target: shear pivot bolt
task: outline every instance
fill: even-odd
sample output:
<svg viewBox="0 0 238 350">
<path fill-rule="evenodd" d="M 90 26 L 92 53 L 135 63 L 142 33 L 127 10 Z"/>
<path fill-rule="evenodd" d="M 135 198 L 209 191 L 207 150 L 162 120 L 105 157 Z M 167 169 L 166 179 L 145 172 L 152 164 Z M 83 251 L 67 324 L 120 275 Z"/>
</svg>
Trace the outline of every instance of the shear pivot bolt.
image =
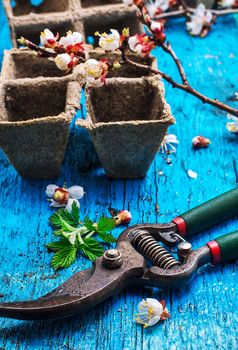
<svg viewBox="0 0 238 350">
<path fill-rule="evenodd" d="M 186 260 L 190 253 L 191 253 L 192 249 L 192 245 L 188 242 L 181 242 L 180 244 L 179 242 L 178 249 L 178 253 L 179 257 L 182 261 Z"/>
<path fill-rule="evenodd" d="M 104 253 L 102 262 L 103 266 L 104 266 L 111 269 L 117 268 L 121 267 L 122 263 L 122 257 L 121 252 L 115 249 L 110 249 Z"/>
</svg>

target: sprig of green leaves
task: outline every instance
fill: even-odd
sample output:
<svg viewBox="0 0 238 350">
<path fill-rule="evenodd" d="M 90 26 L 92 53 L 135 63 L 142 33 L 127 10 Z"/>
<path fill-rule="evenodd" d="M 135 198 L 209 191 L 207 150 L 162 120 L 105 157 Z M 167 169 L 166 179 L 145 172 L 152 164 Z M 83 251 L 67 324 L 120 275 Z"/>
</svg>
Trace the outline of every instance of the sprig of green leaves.
<svg viewBox="0 0 238 350">
<path fill-rule="evenodd" d="M 104 249 L 102 242 L 107 243 L 112 243 L 117 241 L 109 232 L 115 228 L 115 221 L 113 218 L 101 217 L 97 223 L 95 223 L 87 217 L 82 223 L 80 220 L 79 209 L 75 203 L 73 203 L 71 212 L 69 212 L 65 209 L 59 209 L 50 217 L 49 222 L 54 229 L 54 234 L 60 238 L 59 240 L 50 243 L 46 245 L 47 248 L 55 253 L 51 262 L 51 266 L 56 270 L 60 268 L 68 268 L 75 260 L 78 252 L 83 253 L 89 260 L 93 261 L 98 257 L 103 255 Z M 93 238 L 91 238 L 97 235 L 101 242 Z"/>
</svg>

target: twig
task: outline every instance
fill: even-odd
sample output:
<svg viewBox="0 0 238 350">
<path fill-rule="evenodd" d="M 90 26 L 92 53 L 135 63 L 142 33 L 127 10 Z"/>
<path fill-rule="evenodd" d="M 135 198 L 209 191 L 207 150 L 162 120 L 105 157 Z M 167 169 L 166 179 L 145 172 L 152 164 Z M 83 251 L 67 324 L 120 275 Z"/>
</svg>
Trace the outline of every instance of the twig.
<svg viewBox="0 0 238 350">
<path fill-rule="evenodd" d="M 159 15 L 154 18 L 156 20 L 168 19 L 172 18 L 183 17 L 187 17 L 187 14 L 193 14 L 195 11 L 195 9 L 190 7 L 186 7 L 188 8 L 180 10 L 166 12 Z M 231 14 L 237 14 L 238 12 L 238 8 L 236 9 L 229 9 L 217 10 L 209 9 L 210 12 L 217 17 L 219 17 Z"/>
<path fill-rule="evenodd" d="M 18 41 L 19 43 L 36 52 L 37 52 L 40 57 L 53 58 L 55 58 L 58 54 L 62 54 L 67 53 L 67 51 L 64 47 L 60 46 L 58 46 L 56 45 L 50 52 L 48 49 L 41 46 L 37 45 L 31 41 L 23 37 L 21 37 Z M 79 62 L 81 62 L 85 60 L 85 54 L 83 51 L 79 51 L 73 54 L 77 57 Z"/>
<path fill-rule="evenodd" d="M 238 110 L 235 109 L 223 103 L 216 99 L 212 99 L 204 95 L 187 84 L 182 84 L 175 81 L 168 75 L 159 70 L 154 69 L 150 66 L 138 63 L 131 60 L 126 56 L 125 57 L 125 62 L 139 68 L 145 69 L 154 74 L 158 74 L 175 88 L 181 89 L 181 90 L 185 91 L 190 94 L 197 97 L 199 99 L 204 103 L 210 104 L 233 115 L 238 116 Z"/>
<path fill-rule="evenodd" d="M 174 61 L 177 67 L 181 78 L 184 85 L 186 85 L 188 84 L 186 75 L 183 67 L 175 52 L 173 50 L 169 42 L 167 45 L 164 43 L 157 40 L 155 40 L 155 44 L 163 49 L 163 51 L 164 51 L 170 55 Z M 140 14 L 140 18 L 143 24 L 146 25 L 149 30 L 152 34 L 153 36 L 153 32 L 151 28 L 151 20 L 149 17 L 145 18 L 145 12 L 143 6 L 142 7 L 138 7 Z"/>
<path fill-rule="evenodd" d="M 19 43 L 36 52 L 37 52 L 40 57 L 45 57 L 49 58 L 51 57 L 55 58 L 57 55 L 57 53 L 52 51 L 50 51 L 42 47 L 37 45 L 31 41 L 23 37 L 21 37 L 18 41 Z"/>
<path fill-rule="evenodd" d="M 170 44 L 171 43 L 167 43 L 167 45 L 163 43 L 164 44 L 160 44 L 161 48 L 172 57 L 177 67 L 183 83 L 184 85 L 188 85 L 188 83 L 186 75 L 183 67 L 180 61 L 173 50 Z"/>
<path fill-rule="evenodd" d="M 175 81 L 168 75 L 159 70 L 154 69 L 150 66 L 137 63 L 127 58 L 124 51 L 124 61 L 139 68 L 145 69 L 154 74 L 158 74 L 175 88 L 180 89 L 200 99 L 203 103 L 207 103 L 212 105 L 233 115 L 238 116 L 238 110 L 231 107 L 223 103 L 216 99 L 212 99 L 204 95 L 195 89 L 189 84 L 183 67 L 180 61 L 173 50 L 169 42 L 167 45 L 163 42 L 158 41 L 154 35 L 151 25 L 152 21 L 150 17 L 146 16 L 145 6 L 137 6 L 139 13 L 139 17 L 143 24 L 147 26 L 148 30 L 152 33 L 156 45 L 161 48 L 172 57 L 178 69 L 180 76 L 182 80 L 182 84 Z M 185 15 L 191 11 L 191 7 L 190 9 L 183 0 L 179 0 L 182 7 Z M 211 23 L 214 23 L 217 17 L 217 12 L 220 12 L 214 10 L 213 19 Z M 206 29 L 209 30 L 209 28 Z"/>
</svg>

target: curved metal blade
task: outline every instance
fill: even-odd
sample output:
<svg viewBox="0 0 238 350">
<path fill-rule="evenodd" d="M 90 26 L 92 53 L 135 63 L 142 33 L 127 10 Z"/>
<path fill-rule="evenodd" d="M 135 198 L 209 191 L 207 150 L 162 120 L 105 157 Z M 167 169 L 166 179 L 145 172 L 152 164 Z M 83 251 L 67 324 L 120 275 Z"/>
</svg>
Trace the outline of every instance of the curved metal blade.
<svg viewBox="0 0 238 350">
<path fill-rule="evenodd" d="M 64 313 L 69 307 L 73 303 L 78 300 L 81 295 L 79 291 L 83 284 L 87 282 L 92 276 L 93 270 L 89 269 L 80 272 L 76 274 L 64 283 L 57 288 L 51 292 L 38 299 L 30 301 L 19 302 L 5 303 L 0 303 L 0 317 L 12 318 L 26 320 L 46 319 L 53 318 L 59 318 L 68 315 Z M 55 312 L 55 317 L 52 316 Z"/>
<path fill-rule="evenodd" d="M 32 301 L 8 303 L 0 303 L 0 317 L 5 317 L 26 320 L 55 319 L 71 316 L 84 311 L 98 304 L 114 294 L 118 293 L 134 280 L 139 278 L 143 275 L 144 269 L 144 258 L 136 252 L 128 242 L 123 242 L 119 245 L 123 258 L 123 263 L 121 267 L 117 269 L 109 269 L 103 266 L 102 261 L 102 257 L 97 259 L 93 268 L 88 270 L 81 271 L 72 277 L 56 289 L 41 298 Z"/>
</svg>

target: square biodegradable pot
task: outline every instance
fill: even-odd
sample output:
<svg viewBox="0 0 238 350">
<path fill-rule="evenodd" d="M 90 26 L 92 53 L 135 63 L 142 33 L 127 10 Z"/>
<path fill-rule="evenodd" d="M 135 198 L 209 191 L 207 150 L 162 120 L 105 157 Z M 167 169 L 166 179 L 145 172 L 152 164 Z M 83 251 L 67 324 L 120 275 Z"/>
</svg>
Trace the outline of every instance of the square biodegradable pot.
<svg viewBox="0 0 238 350">
<path fill-rule="evenodd" d="M 130 79 L 126 78 L 112 78 L 107 80 L 107 84 L 100 88 L 90 88 L 87 92 L 87 100 L 88 114 L 86 122 L 78 120 L 76 125 L 86 126 L 90 134 L 102 165 L 105 170 L 108 177 L 117 178 L 143 178 L 146 174 L 153 160 L 156 155 L 170 124 L 174 123 L 174 119 L 171 113 L 170 108 L 164 98 L 164 90 L 163 83 L 155 76 Z"/>
<path fill-rule="evenodd" d="M 102 6 L 118 4 L 122 4 L 122 0 L 80 0 L 81 6 L 83 8 L 88 8 L 98 6 Z"/>
<path fill-rule="evenodd" d="M 54 62 L 46 58 L 41 58 L 36 55 L 34 51 L 28 49 L 23 48 L 19 49 L 4 50 L 4 54 L 1 74 L 1 78 L 5 80 L 12 80 L 30 78 L 30 79 L 42 77 L 54 77 L 65 78 L 65 72 L 58 69 Z M 66 76 L 69 80 L 71 78 L 71 74 Z"/>
<path fill-rule="evenodd" d="M 140 68 L 126 63 L 121 65 L 120 69 L 113 70 L 109 70 L 107 75 L 107 79 L 110 78 L 122 77 L 127 78 L 137 78 L 152 75 L 146 69 Z M 112 53 L 105 53 L 105 51 L 100 48 L 97 48 L 90 51 L 88 55 L 90 59 L 95 59 L 99 60 L 103 58 L 107 58 L 111 61 L 121 61 L 121 54 L 119 50 Z M 158 69 L 157 63 L 157 59 L 152 56 L 143 57 L 133 53 L 127 52 L 127 57 L 133 61 L 144 65 L 149 66 L 153 69 Z"/>
<path fill-rule="evenodd" d="M 10 0 L 3 0 L 6 10 L 8 15 L 16 17 L 29 15 L 36 14 L 42 14 L 58 12 L 64 12 L 68 11 L 70 7 L 70 2 L 73 0 L 45 0 L 38 5 L 34 5 L 31 0 L 15 0 L 17 1 L 13 2 Z"/>
<path fill-rule="evenodd" d="M 35 81 L 21 80 L 1 83 L 0 100 L 0 146 L 6 154 L 12 164 L 22 177 L 27 178 L 53 178 L 59 175 L 64 156 L 69 133 L 69 129 L 71 121 L 79 105 L 80 97 L 80 87 L 77 82 L 70 82 L 65 79 L 49 78 Z"/>
</svg>

